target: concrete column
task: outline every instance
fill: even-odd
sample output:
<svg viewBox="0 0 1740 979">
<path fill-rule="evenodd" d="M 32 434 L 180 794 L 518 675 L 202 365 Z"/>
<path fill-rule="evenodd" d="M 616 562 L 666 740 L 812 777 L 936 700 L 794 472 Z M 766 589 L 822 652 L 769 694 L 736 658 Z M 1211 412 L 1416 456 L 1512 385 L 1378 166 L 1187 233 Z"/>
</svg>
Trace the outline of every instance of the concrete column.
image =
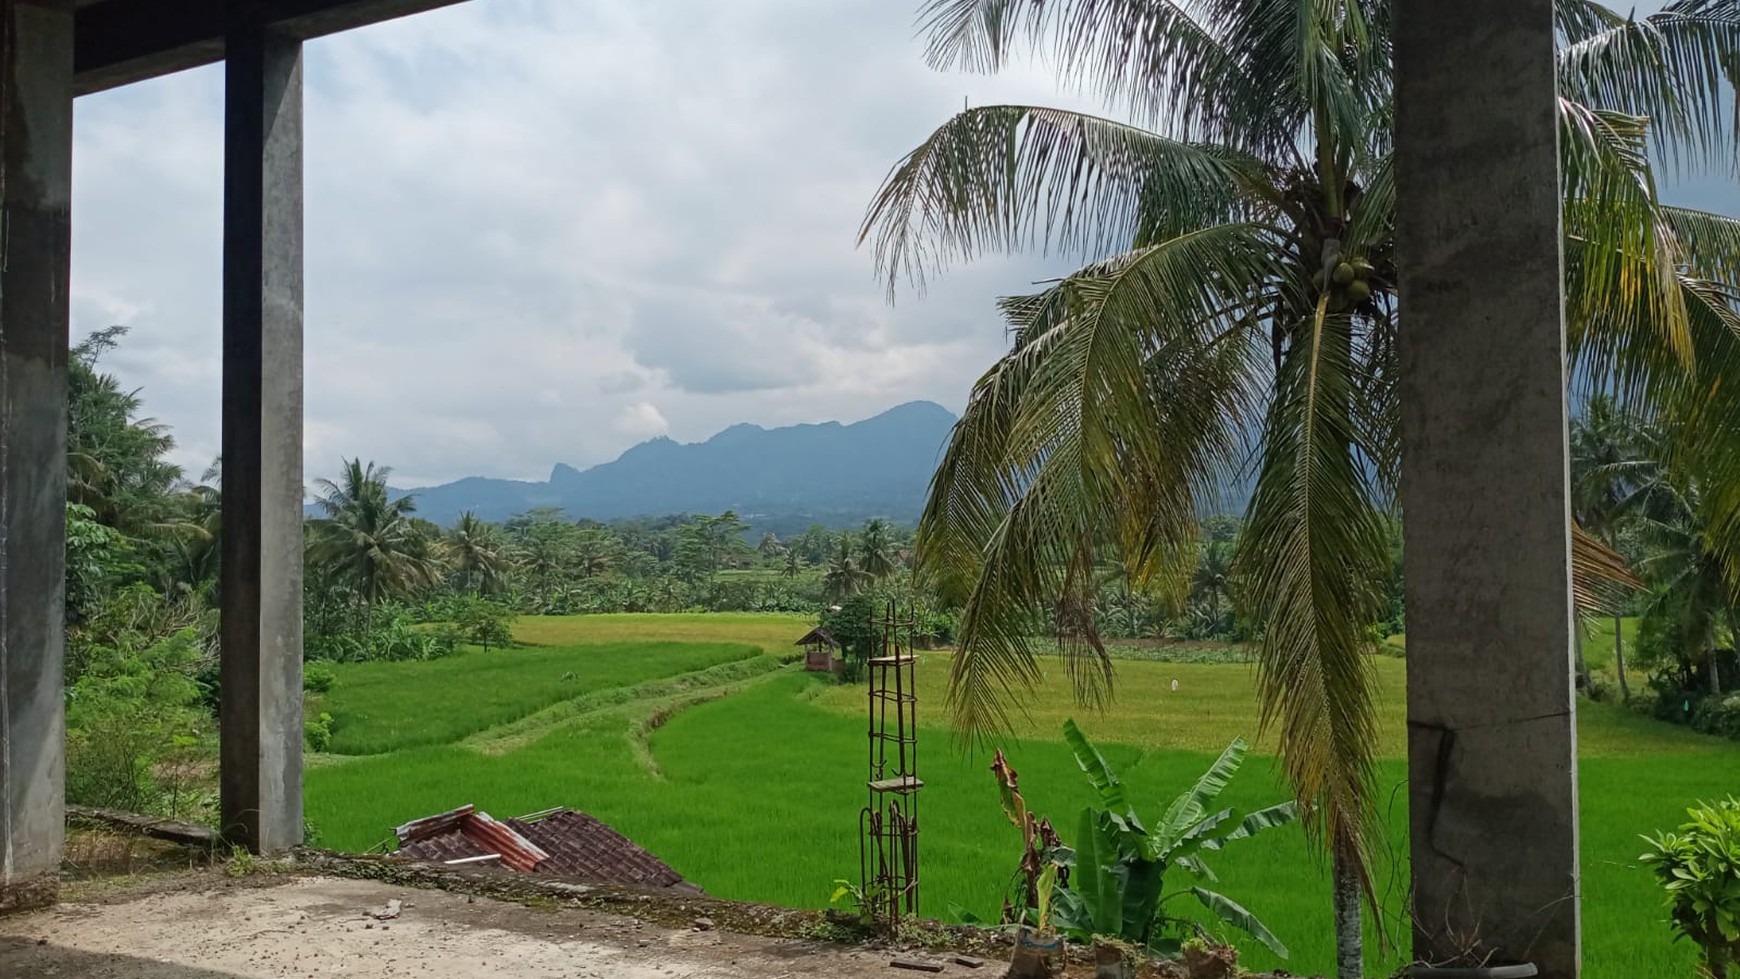
<svg viewBox="0 0 1740 979">
<path fill-rule="evenodd" d="M 66 463 L 66 367 L 68 358 L 73 49 L 71 4 L 0 1 L 0 292 L 0 911 L 54 901 L 64 836 L 65 729 L 63 684 Z"/>
<path fill-rule="evenodd" d="M 1568 523 L 1567 415 L 1554 62 L 1554 0 L 1399 0 L 1396 17 L 1398 242 L 1402 275 L 1401 368 L 1411 830 L 1415 958 L 1430 963 L 1533 961 L 1546 979 L 1569 979 L 1579 974 L 1579 872 Z"/>
<path fill-rule="evenodd" d="M 257 852 L 276 853 L 300 843 L 302 835 L 302 478 L 303 276 L 302 79 L 300 42 L 239 21 L 227 38 L 226 91 L 223 347 L 223 514 L 221 568 L 221 811 L 225 835 Z"/>
</svg>

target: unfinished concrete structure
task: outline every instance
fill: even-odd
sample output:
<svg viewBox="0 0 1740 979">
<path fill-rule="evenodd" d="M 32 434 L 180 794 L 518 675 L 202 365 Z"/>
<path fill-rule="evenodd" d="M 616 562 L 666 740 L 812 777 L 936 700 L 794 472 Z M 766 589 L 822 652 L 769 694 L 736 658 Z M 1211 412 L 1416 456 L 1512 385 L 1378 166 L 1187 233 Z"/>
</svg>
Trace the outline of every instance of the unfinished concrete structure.
<svg viewBox="0 0 1740 979">
<path fill-rule="evenodd" d="M 1400 334 L 1406 601 L 1408 621 L 1408 735 L 1415 958 L 1431 963 L 1475 964 L 1532 961 L 1547 978 L 1566 979 L 1578 972 L 1580 929 L 1566 390 L 1553 0 L 1413 0 L 1399 4 L 1396 33 L 1398 234 L 1405 320 Z"/>
<path fill-rule="evenodd" d="M 1553 77 L 1553 0 L 1397 0 L 1400 214 L 1407 320 L 1404 351 L 1411 796 L 1417 956 L 1439 962 L 1473 951 L 1497 961 L 1532 958 L 1551 979 L 1575 976 L 1578 951 L 1575 769 L 1566 516 L 1565 406 Z M 0 270 L 0 906 L 51 897 L 63 838 L 62 589 L 70 183 L 73 97 L 224 59 L 227 73 L 223 345 L 222 811 L 225 831 L 237 842 L 268 853 L 294 845 L 301 835 L 300 633 L 302 312 L 301 41 L 446 4 L 456 0 L 0 0 L 0 196 L 5 232 Z"/>
<path fill-rule="evenodd" d="M 224 833 L 240 844 L 265 852 L 280 852 L 301 840 L 302 282 L 302 41 L 455 2 L 438 0 L 0 0 L 0 196 L 5 232 L 0 259 L 0 907 L 51 898 L 61 856 L 64 788 L 63 601 L 72 118 L 73 97 L 222 60 L 226 70 L 223 283 L 223 512 L 221 600 L 221 805 Z"/>
</svg>

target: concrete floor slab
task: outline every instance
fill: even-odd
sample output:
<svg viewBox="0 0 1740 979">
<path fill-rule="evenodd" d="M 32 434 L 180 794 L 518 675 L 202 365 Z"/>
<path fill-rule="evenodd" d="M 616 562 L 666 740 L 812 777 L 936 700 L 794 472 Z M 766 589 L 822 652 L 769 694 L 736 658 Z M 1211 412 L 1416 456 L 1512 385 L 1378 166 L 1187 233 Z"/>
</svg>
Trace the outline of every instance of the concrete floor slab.
<svg viewBox="0 0 1740 979">
<path fill-rule="evenodd" d="M 297 878 L 260 885 L 207 874 L 111 903 L 63 904 L 52 909 L 0 919 L 0 974 L 10 979 L 456 979 L 496 975 L 530 979 L 798 979 L 809 976 L 862 977 L 891 975 L 888 953 L 714 931 L 672 930 L 632 918 L 581 910 L 545 910 L 479 897 L 337 878 Z M 370 915 L 393 899 L 402 903 L 398 918 L 381 922 Z M 971 974 L 975 971 L 950 965 L 948 973 Z"/>
</svg>

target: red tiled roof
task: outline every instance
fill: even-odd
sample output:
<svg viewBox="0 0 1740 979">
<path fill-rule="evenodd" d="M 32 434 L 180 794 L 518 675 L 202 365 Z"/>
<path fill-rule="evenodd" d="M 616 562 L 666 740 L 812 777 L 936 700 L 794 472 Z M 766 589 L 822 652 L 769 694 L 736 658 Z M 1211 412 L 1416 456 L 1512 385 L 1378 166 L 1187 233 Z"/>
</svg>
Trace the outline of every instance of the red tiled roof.
<svg viewBox="0 0 1740 979">
<path fill-rule="evenodd" d="M 682 876 L 646 850 L 591 815 L 571 810 L 561 810 L 534 822 L 510 820 L 506 823 L 548 853 L 550 857 L 537 866 L 537 871 L 613 883 L 652 888 L 671 887 L 683 883 Z"/>
<path fill-rule="evenodd" d="M 498 821 L 468 805 L 454 810 L 398 826 L 399 855 L 424 862 L 447 863 L 492 855 L 499 856 L 501 863 L 517 871 L 555 874 L 603 883 L 649 888 L 678 888 L 699 891 L 655 856 L 589 814 L 562 808 L 524 818 Z"/>
</svg>

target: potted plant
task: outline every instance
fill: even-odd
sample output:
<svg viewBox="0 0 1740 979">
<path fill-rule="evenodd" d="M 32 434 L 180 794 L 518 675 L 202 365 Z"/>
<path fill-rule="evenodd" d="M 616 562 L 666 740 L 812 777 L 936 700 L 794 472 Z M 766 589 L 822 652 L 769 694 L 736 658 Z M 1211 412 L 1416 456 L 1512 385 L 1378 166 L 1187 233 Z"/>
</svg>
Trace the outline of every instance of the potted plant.
<svg viewBox="0 0 1740 979">
<path fill-rule="evenodd" d="M 1019 790 L 1017 774 L 1000 750 L 996 751 L 991 769 L 997 780 L 1001 806 L 1010 822 L 1021 831 L 1023 842 L 1022 858 L 1010 888 L 1016 893 L 1004 902 L 1003 923 L 1016 925 L 1016 948 L 1008 976 L 1012 979 L 1048 979 L 1062 967 L 1062 939 L 1051 926 L 1053 899 L 1067 855 L 1050 823 L 1030 813 Z"/>
<path fill-rule="evenodd" d="M 1181 959 L 1189 979 L 1229 979 L 1238 974 L 1236 950 L 1229 946 L 1208 941 L 1198 937 L 1185 941 L 1181 948 Z"/>
<path fill-rule="evenodd" d="M 1058 973 L 1063 964 L 1063 940 L 1051 926 L 1052 898 L 1057 883 L 1058 865 L 1054 863 L 1046 866 L 1036 880 L 1038 894 L 1032 926 L 1023 921 L 1017 928 L 1015 950 L 1006 979 L 1050 979 Z"/>
<path fill-rule="evenodd" d="M 1093 938 L 1093 948 L 1096 979 L 1135 979 L 1137 967 L 1141 961 L 1142 953 L 1140 949 L 1116 936 L 1098 935 Z"/>
</svg>

